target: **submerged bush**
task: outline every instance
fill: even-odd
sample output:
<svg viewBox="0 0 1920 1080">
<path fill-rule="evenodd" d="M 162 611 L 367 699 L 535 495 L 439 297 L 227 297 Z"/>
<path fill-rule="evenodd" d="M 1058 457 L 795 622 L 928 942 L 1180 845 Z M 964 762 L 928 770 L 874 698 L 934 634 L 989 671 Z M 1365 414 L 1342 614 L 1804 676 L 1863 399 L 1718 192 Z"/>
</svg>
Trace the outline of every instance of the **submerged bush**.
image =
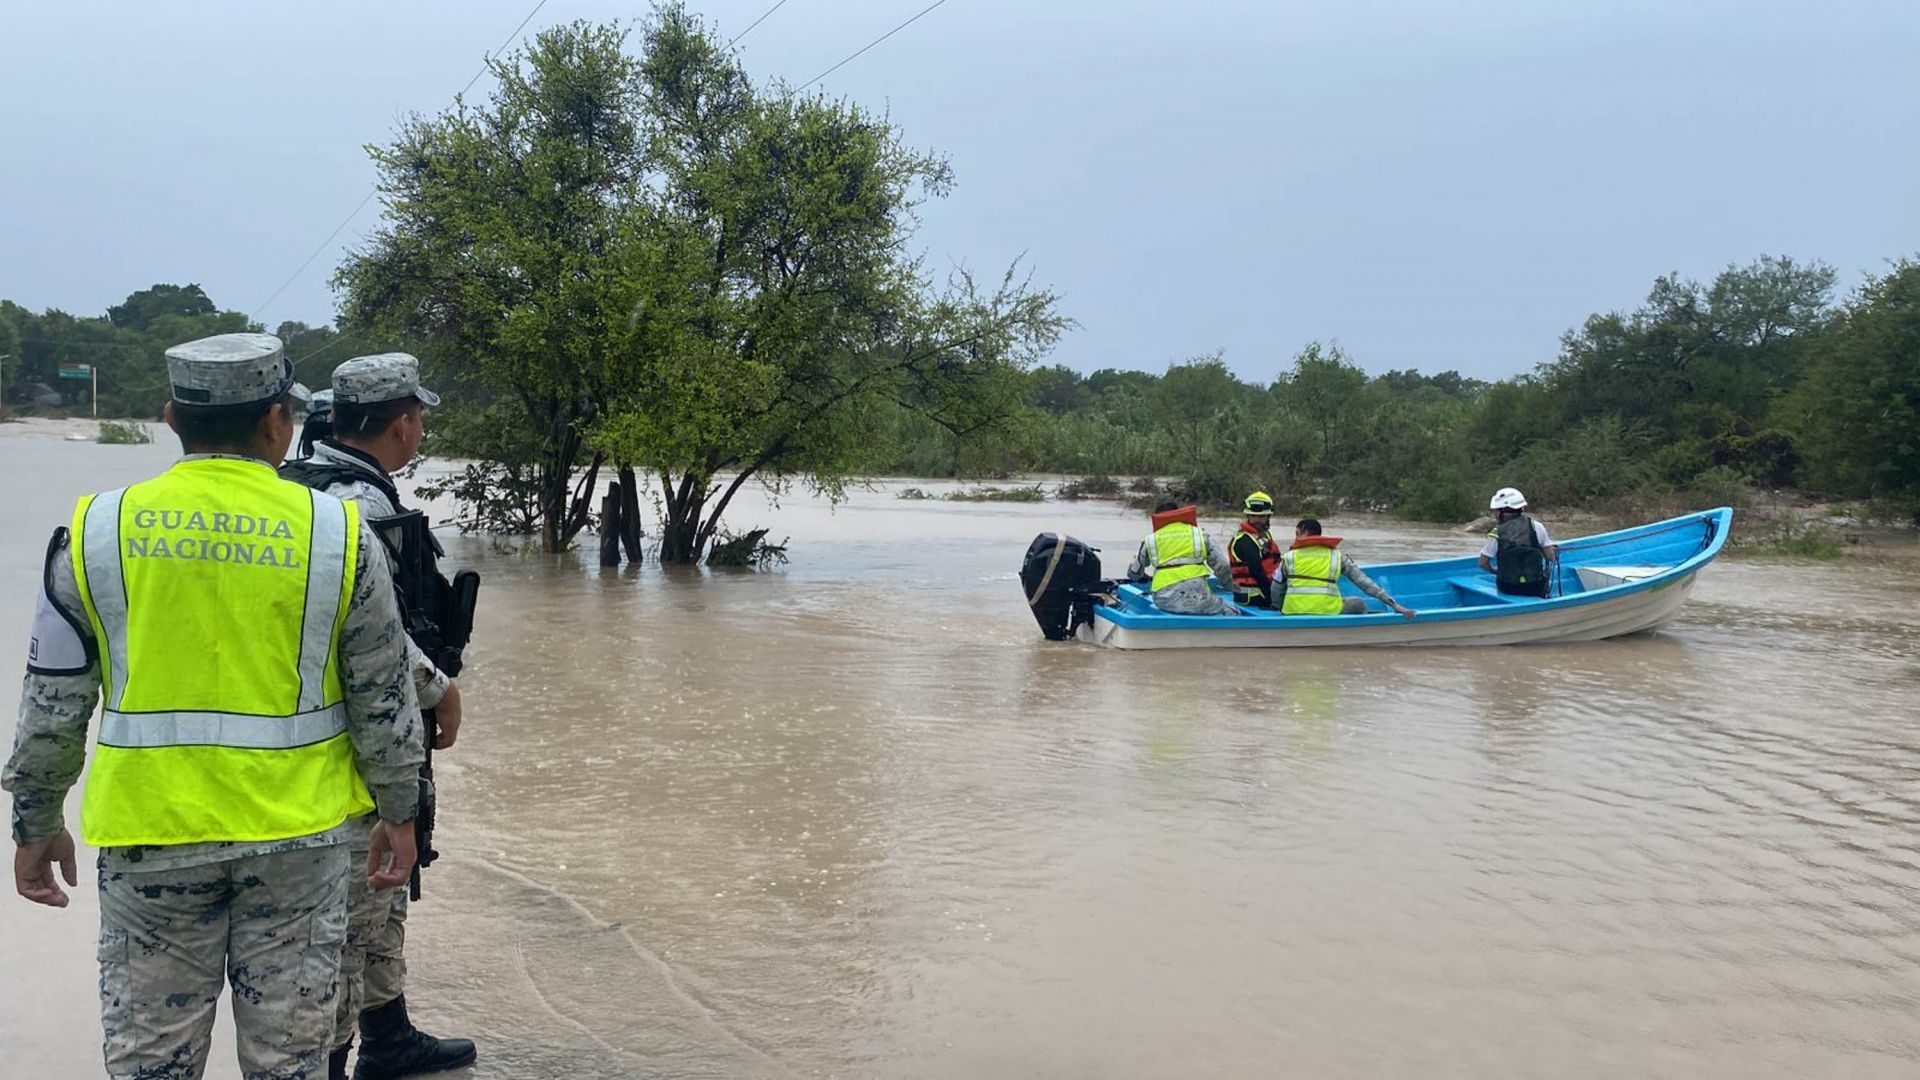
<svg viewBox="0 0 1920 1080">
<path fill-rule="evenodd" d="M 96 442 L 109 445 L 128 445 L 149 444 L 153 442 L 153 437 L 145 425 L 136 421 L 119 421 L 110 420 L 101 422 Z"/>
<path fill-rule="evenodd" d="M 947 494 L 944 498 L 950 501 L 969 502 L 1016 502 L 1031 503 L 1044 501 L 1046 496 L 1042 488 L 1037 485 L 1030 488 L 1013 488 L 979 487 Z"/>
<path fill-rule="evenodd" d="M 1056 493 L 1057 498 L 1070 501 L 1094 498 L 1111 498 L 1119 496 L 1122 492 L 1122 485 L 1110 476 L 1101 474 L 1076 478 L 1062 485 Z"/>
<path fill-rule="evenodd" d="M 771 543 L 766 540 L 769 531 L 764 528 L 753 529 L 743 534 L 735 534 L 723 528 L 720 536 L 712 544 L 706 561 L 709 566 L 745 568 L 760 570 L 788 563 L 786 542 Z"/>
</svg>

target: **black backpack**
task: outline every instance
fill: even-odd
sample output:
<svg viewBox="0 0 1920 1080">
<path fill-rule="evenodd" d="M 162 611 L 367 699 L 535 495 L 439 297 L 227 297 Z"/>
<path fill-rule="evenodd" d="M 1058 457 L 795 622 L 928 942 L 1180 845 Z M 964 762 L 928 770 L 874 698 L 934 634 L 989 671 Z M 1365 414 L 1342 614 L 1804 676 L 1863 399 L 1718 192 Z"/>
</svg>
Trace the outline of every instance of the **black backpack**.
<svg viewBox="0 0 1920 1080">
<path fill-rule="evenodd" d="M 1499 591 L 1506 594 L 1545 597 L 1549 594 L 1550 579 L 1544 553 L 1538 541 L 1531 518 L 1522 514 L 1500 521 L 1494 531 L 1496 546 L 1495 569 Z"/>
<path fill-rule="evenodd" d="M 310 457 L 284 462 L 278 470 L 280 477 L 322 492 L 337 484 L 360 482 L 370 483 L 382 491 L 396 511 L 404 511 L 396 485 L 388 477 L 350 466 L 321 461 Z"/>
</svg>

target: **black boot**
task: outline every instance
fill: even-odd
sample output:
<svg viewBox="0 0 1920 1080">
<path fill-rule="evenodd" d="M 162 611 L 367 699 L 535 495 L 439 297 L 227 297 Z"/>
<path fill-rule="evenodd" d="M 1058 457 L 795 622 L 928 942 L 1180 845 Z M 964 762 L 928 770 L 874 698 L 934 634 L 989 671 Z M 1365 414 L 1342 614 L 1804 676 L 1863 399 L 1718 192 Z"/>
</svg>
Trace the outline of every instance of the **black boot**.
<svg viewBox="0 0 1920 1080">
<path fill-rule="evenodd" d="M 348 1063 L 351 1053 L 352 1045 L 350 1041 L 331 1052 L 328 1064 L 328 1080 L 349 1080 Z"/>
<path fill-rule="evenodd" d="M 472 1064 L 477 1056 L 473 1041 L 462 1039 L 439 1039 L 416 1030 L 409 1020 L 403 996 L 388 1003 L 360 1013 L 361 1048 L 352 1080 L 382 1080 L 441 1072 Z"/>
</svg>

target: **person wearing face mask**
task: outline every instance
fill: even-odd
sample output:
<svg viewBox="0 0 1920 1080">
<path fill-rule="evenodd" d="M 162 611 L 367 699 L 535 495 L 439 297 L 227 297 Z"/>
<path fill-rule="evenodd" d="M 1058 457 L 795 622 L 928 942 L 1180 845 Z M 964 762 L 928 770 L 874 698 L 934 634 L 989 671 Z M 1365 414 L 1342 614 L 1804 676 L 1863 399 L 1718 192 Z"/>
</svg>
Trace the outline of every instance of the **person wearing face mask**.
<svg viewBox="0 0 1920 1080">
<path fill-rule="evenodd" d="M 395 524 L 419 518 L 402 504 L 392 473 L 405 467 L 418 452 L 423 438 L 425 409 L 439 404 L 438 396 L 420 384 L 418 359 L 403 352 L 356 357 L 337 367 L 332 378 L 332 436 L 315 443 L 310 457 L 285 464 L 280 475 L 358 505 L 364 518 L 390 543 L 386 553 L 397 579 L 419 562 L 418 553 L 406 554 L 407 544 L 434 544 L 429 532 L 398 528 Z M 408 889 L 399 887 L 372 891 L 357 883 L 350 894 L 348 935 L 341 965 L 341 990 L 336 1000 L 336 1044 L 330 1064 L 332 1076 L 344 1077 L 356 1023 L 362 1038 L 355 1080 L 380 1080 L 459 1068 L 476 1060 L 476 1049 L 469 1039 L 439 1039 L 413 1028 L 403 995 L 406 969 L 404 952 Z M 461 707 L 458 685 L 411 640 L 408 651 L 418 705 L 434 718 L 433 750 L 452 747 L 460 729 Z M 431 860 L 430 849 L 422 851 L 422 866 Z"/>
</svg>

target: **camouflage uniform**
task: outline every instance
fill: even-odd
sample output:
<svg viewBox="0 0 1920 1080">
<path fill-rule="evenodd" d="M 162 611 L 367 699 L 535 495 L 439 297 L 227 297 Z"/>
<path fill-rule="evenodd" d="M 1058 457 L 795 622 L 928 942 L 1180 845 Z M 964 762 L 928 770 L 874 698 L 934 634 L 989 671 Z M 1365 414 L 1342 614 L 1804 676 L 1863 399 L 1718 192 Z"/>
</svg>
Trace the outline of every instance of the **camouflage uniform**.
<svg viewBox="0 0 1920 1080">
<path fill-rule="evenodd" d="M 1170 614 L 1216 615 L 1241 615 L 1241 611 L 1236 605 L 1214 594 L 1208 577 L 1197 577 L 1181 581 L 1152 592 L 1152 600 L 1157 608 Z M 1205 541 L 1204 559 L 1213 579 L 1231 583 L 1231 568 L 1223 551 L 1208 537 Z M 1140 546 L 1128 568 L 1127 577 L 1136 580 L 1149 575 L 1155 562 L 1151 534 Z"/>
<path fill-rule="evenodd" d="M 341 992 L 336 1003 L 335 1046 L 344 1055 L 359 1022 L 365 1033 L 357 1075 L 404 1075 L 471 1063 L 475 1052 L 470 1040 L 438 1040 L 414 1030 L 405 1013 L 406 960 L 404 954 L 408 896 L 407 888 L 372 889 L 362 877 L 349 885 L 349 924 L 341 968 Z M 363 519 L 375 525 L 402 513 L 391 478 L 377 458 L 338 440 L 376 432 L 334 431 L 332 438 L 314 443 L 305 467 L 340 471 L 360 479 L 327 478 L 323 491 L 358 505 Z M 431 407 L 439 403 L 439 397 L 419 384 L 417 359 L 406 353 L 391 353 L 353 358 L 334 371 L 329 404 L 368 405 L 411 398 Z M 429 710 L 440 704 L 451 680 L 409 639 L 408 662 L 418 706 Z M 382 1028 L 390 1035 L 406 1032 L 404 1041 L 380 1043 Z M 379 1020 L 383 1028 L 366 1026 Z M 390 561 L 394 554 L 382 546 Z"/>
<path fill-rule="evenodd" d="M 248 1080 L 294 1080 L 325 1075 L 349 877 L 364 875 L 364 865 L 349 867 L 347 841 L 361 825 L 348 822 L 315 834 L 265 842 L 212 842 L 103 848 L 99 854 L 101 926 L 99 957 L 105 1058 L 109 1076 L 158 1080 L 199 1077 L 204 1069 L 223 974 L 233 988 L 239 1061 Z M 101 694 L 102 673 L 75 579 L 62 532 L 50 546 L 12 756 L 0 777 L 0 786 L 12 793 L 12 830 L 16 844 L 36 843 L 64 830 L 63 801 L 83 770 L 88 726 Z M 416 813 L 423 738 L 404 662 L 404 632 L 386 560 L 369 557 L 381 544 L 363 524 L 353 585 L 337 651 L 356 763 L 383 819 L 406 822 Z M 182 364 L 168 351 L 175 398 L 197 391 L 199 404 L 242 403 L 285 392 L 254 370 L 227 374 L 266 356 L 262 343 L 213 340 L 217 345 Z M 272 358 L 281 359 L 278 340 L 262 335 L 225 335 L 272 341 Z"/>
<path fill-rule="evenodd" d="M 361 875 L 349 884 L 349 928 L 341 966 L 341 991 L 337 1004 L 336 1045 L 345 1045 L 351 1038 L 358 1013 L 388 1003 L 404 994 L 406 967 L 404 951 L 408 896 L 406 887 L 372 890 Z M 316 442 L 310 460 L 368 472 L 368 480 L 330 485 L 324 490 L 342 500 L 358 502 L 365 521 L 374 522 L 400 512 L 375 476 L 385 479 L 378 463 L 363 454 L 333 442 Z M 409 638 L 407 644 L 409 669 L 419 707 L 429 709 L 438 704 L 450 682 Z M 355 855 L 364 866 L 372 821 L 369 816 L 365 829 L 355 832 Z M 383 543 L 379 549 L 392 558 Z"/>
</svg>

